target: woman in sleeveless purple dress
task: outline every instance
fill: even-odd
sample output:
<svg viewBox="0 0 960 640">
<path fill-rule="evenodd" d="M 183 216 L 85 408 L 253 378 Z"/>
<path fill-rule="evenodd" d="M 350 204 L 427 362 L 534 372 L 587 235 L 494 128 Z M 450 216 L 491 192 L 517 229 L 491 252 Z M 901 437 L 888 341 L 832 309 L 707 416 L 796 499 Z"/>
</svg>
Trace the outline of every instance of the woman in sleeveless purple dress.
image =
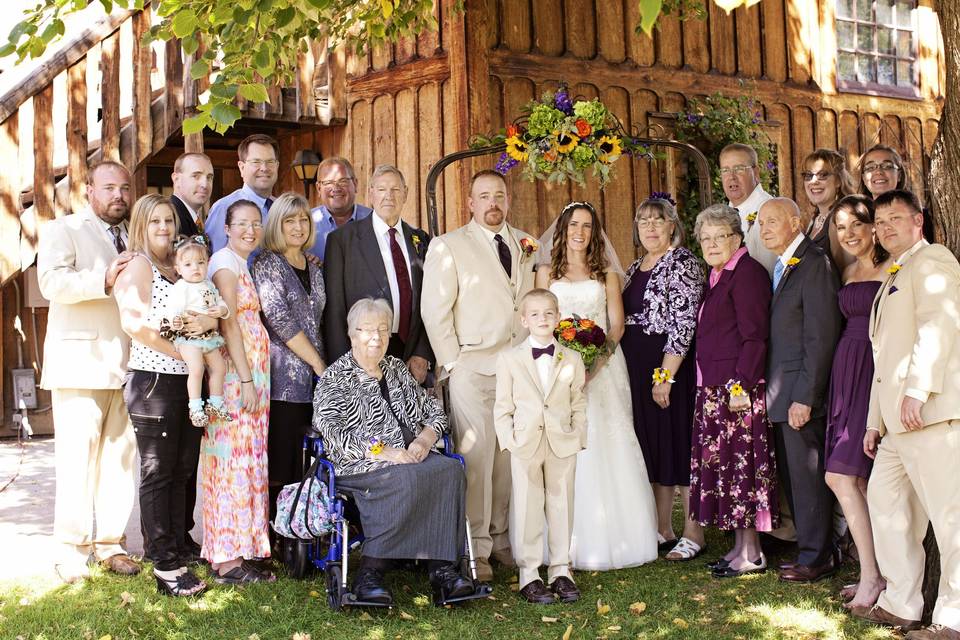
<svg viewBox="0 0 960 640">
<path fill-rule="evenodd" d="M 875 556 L 866 498 L 867 482 L 873 462 L 862 452 L 873 371 L 873 357 L 869 334 L 869 321 L 874 300 L 886 277 L 888 255 L 875 240 L 873 223 L 874 209 L 872 201 L 864 196 L 852 195 L 839 200 L 832 213 L 840 246 L 855 260 L 842 272 L 844 285 L 839 292 L 839 305 L 846 321 L 844 330 L 835 352 L 830 383 L 828 421 L 826 439 L 826 482 L 838 499 L 859 554 L 861 573 L 859 583 L 845 587 L 842 594 L 848 601 L 846 607 L 860 606 L 872 607 L 884 587 Z"/>
</svg>

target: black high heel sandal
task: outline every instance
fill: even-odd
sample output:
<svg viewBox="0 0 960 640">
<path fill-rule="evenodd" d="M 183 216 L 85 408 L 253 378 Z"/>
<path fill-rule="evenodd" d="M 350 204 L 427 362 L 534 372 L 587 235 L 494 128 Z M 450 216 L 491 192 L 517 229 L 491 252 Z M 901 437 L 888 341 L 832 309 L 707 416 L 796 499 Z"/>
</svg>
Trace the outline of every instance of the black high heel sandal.
<svg viewBox="0 0 960 640">
<path fill-rule="evenodd" d="M 194 574 L 188 570 L 178 575 L 172 580 L 167 580 L 155 574 L 154 575 L 156 582 L 158 592 L 164 595 L 179 597 L 191 597 L 199 594 L 206 590 L 207 585 Z"/>
</svg>

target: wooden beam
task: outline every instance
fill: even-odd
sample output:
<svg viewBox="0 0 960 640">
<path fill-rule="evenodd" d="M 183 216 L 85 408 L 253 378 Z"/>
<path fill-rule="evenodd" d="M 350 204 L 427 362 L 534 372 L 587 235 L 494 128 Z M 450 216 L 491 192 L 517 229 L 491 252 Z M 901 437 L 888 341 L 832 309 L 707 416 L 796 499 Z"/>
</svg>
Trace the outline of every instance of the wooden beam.
<svg viewBox="0 0 960 640">
<path fill-rule="evenodd" d="M 164 66 L 163 76 L 165 81 L 165 93 L 164 124 L 161 144 L 154 144 L 154 148 L 160 148 L 165 145 L 167 138 L 178 132 L 182 124 L 184 104 L 184 66 L 181 56 L 182 52 L 180 39 L 172 38 L 165 43 Z"/>
<path fill-rule="evenodd" d="M 120 70 L 119 51 L 120 39 L 119 32 L 115 32 L 102 42 L 100 63 L 101 69 L 101 146 L 104 158 L 119 161 L 120 157 L 120 91 L 119 76 Z"/>
<path fill-rule="evenodd" d="M 91 47 L 116 31 L 119 27 L 133 12 L 125 10 L 102 19 L 83 32 L 75 39 L 67 44 L 50 59 L 42 63 L 34 70 L 29 68 L 31 63 L 23 63 L 24 69 L 16 72 L 26 74 L 23 80 L 13 86 L 0 97 L 0 121 L 7 119 L 22 104 L 53 81 L 55 77 L 84 57 Z M 3 75 L 15 73 L 12 69 Z"/>
<path fill-rule="evenodd" d="M 149 156 L 152 151 L 153 130 L 151 119 L 152 94 L 150 76 L 152 64 L 152 54 L 150 46 L 141 44 L 143 36 L 150 28 L 150 17 L 147 9 L 133 17 L 134 58 L 133 63 L 133 120 L 134 134 L 133 141 L 134 147 L 128 168 L 133 172 L 142 161 Z"/>
<path fill-rule="evenodd" d="M 87 203 L 85 188 L 87 173 L 88 134 L 87 129 L 87 91 L 86 82 L 87 62 L 86 58 L 82 58 L 67 70 L 68 105 L 67 126 L 68 172 L 70 179 L 70 204 L 71 212 L 76 212 L 84 208 Z"/>
<path fill-rule="evenodd" d="M 17 163 L 8 163 L 0 174 L 0 287 L 6 284 L 9 279 L 17 274 L 21 268 L 20 259 L 20 234 L 21 230 L 19 198 L 20 178 Z M 19 150 L 19 115 L 15 113 L 0 124 L 0 158 L 17 158 Z"/>
<path fill-rule="evenodd" d="M 53 96 L 53 85 L 51 84 L 33 97 L 34 119 L 34 152 L 35 156 L 33 176 L 33 204 L 37 226 L 44 221 L 51 220 L 55 217 L 54 200 L 54 188 L 55 174 L 53 165 L 54 159 Z"/>
<path fill-rule="evenodd" d="M 326 120 L 341 120 L 345 122 L 348 114 L 346 60 L 346 52 L 343 44 L 327 55 L 327 76 L 328 102 Z M 396 73 L 396 68 L 392 71 Z"/>
<path fill-rule="evenodd" d="M 365 76 L 355 79 L 350 79 L 347 83 L 346 89 L 347 101 L 351 104 L 359 100 L 371 100 L 386 93 L 396 93 L 402 89 L 434 82 L 441 82 L 450 77 L 447 55 L 443 54 L 432 58 L 418 59 L 406 64 L 394 67 L 387 71 L 371 73 Z M 331 94 L 331 106 L 335 103 Z"/>
<path fill-rule="evenodd" d="M 317 43 L 308 40 L 307 51 L 298 53 L 298 61 L 296 83 L 298 116 L 304 116 L 311 117 L 316 115 L 316 101 L 314 90 L 316 63 Z"/>
</svg>

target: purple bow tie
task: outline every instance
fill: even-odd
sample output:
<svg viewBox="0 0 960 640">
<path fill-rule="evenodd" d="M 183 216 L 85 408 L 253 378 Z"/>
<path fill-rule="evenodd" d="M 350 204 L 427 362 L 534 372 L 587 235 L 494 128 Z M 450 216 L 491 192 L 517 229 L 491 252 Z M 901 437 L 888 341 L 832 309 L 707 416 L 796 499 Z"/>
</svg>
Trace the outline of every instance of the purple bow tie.
<svg viewBox="0 0 960 640">
<path fill-rule="evenodd" d="M 548 346 L 543 348 L 532 347 L 532 355 L 535 360 L 542 355 L 547 355 L 552 357 L 554 354 L 554 345 L 552 344 Z"/>
</svg>

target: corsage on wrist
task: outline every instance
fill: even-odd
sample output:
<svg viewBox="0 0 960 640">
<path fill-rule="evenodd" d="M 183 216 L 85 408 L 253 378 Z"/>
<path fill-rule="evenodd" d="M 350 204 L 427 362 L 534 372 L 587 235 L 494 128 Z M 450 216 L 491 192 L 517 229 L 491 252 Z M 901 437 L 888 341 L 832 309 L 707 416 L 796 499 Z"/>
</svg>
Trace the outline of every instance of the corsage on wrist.
<svg viewBox="0 0 960 640">
<path fill-rule="evenodd" d="M 670 383 L 671 384 L 676 383 L 672 376 L 671 370 L 659 367 L 654 369 L 652 376 L 652 380 L 654 384 Z"/>
<path fill-rule="evenodd" d="M 372 456 L 379 456 L 382 452 L 384 448 L 384 443 L 377 438 L 373 437 L 374 438 L 370 438 L 370 445 L 368 450 Z"/>
<path fill-rule="evenodd" d="M 726 383 L 725 388 L 730 393 L 731 398 L 736 397 L 746 396 L 747 394 L 739 381 L 731 379 Z"/>
</svg>

